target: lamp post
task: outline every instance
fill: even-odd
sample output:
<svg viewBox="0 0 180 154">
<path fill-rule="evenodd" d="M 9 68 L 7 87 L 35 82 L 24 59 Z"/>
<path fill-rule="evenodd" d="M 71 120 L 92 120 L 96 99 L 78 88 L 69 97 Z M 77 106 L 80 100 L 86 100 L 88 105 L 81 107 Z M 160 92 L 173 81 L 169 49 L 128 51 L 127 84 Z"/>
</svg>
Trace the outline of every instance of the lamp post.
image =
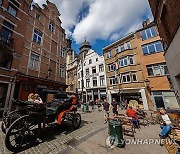
<svg viewBox="0 0 180 154">
<path fill-rule="evenodd" d="M 148 97 L 152 94 L 151 93 L 150 80 L 149 79 L 145 79 L 145 84 L 146 88 L 144 89 L 148 92 L 146 92 L 147 99 L 148 103 L 147 101 L 148 105 L 149 106 L 149 102 L 152 102 L 148 99 L 151 99 Z M 149 108 L 150 107 L 148 107 L 148 108 Z"/>
</svg>

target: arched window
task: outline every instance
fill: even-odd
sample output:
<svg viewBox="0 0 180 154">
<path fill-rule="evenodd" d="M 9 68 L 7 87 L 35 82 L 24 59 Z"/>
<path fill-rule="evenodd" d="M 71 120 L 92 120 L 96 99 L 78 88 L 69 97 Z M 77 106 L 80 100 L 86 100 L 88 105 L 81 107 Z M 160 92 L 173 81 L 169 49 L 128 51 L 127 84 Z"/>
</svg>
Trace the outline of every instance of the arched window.
<svg viewBox="0 0 180 154">
<path fill-rule="evenodd" d="M 51 22 L 49 24 L 49 30 L 52 32 L 54 32 L 54 24 L 55 23 Z"/>
</svg>

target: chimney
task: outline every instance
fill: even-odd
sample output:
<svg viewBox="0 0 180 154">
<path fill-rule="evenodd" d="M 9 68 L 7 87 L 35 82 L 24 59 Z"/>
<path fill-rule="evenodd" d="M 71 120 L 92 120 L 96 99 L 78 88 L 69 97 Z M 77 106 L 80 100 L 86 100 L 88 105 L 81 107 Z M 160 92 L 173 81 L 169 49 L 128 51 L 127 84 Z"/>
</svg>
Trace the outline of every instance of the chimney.
<svg viewBox="0 0 180 154">
<path fill-rule="evenodd" d="M 148 17 L 146 20 L 142 22 L 142 24 L 143 28 L 150 24 L 150 19 Z"/>
</svg>

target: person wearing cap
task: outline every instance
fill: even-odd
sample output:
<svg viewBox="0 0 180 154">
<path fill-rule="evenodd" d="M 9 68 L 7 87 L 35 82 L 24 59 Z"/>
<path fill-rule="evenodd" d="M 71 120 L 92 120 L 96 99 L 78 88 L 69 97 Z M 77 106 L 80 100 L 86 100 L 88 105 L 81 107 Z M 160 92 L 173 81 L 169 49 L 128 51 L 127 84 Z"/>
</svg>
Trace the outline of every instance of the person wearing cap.
<svg viewBox="0 0 180 154">
<path fill-rule="evenodd" d="M 157 114 L 156 119 L 156 123 L 159 123 L 161 126 L 161 133 L 159 135 L 160 138 L 164 138 L 167 137 L 167 136 L 171 130 L 172 127 L 174 127 L 175 123 L 172 117 L 168 114 L 167 114 L 165 109 L 164 108 L 160 108 L 159 110 L 159 114 Z"/>
</svg>

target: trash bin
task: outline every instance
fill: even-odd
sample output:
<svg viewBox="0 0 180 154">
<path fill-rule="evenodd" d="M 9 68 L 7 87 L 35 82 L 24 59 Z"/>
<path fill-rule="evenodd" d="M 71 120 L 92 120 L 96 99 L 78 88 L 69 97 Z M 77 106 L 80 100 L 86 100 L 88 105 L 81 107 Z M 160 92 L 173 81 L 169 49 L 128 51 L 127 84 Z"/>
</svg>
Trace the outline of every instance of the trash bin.
<svg viewBox="0 0 180 154">
<path fill-rule="evenodd" d="M 83 112 L 87 112 L 87 105 L 85 104 L 83 104 L 82 112 L 83 110 Z"/>
<path fill-rule="evenodd" d="M 125 147 L 125 143 L 123 137 L 122 127 L 122 123 L 120 121 L 116 121 L 113 120 L 109 121 L 109 136 L 110 136 L 115 139 L 116 138 L 117 139 L 117 143 L 114 144 L 118 144 L 116 145 L 121 148 Z"/>
</svg>

